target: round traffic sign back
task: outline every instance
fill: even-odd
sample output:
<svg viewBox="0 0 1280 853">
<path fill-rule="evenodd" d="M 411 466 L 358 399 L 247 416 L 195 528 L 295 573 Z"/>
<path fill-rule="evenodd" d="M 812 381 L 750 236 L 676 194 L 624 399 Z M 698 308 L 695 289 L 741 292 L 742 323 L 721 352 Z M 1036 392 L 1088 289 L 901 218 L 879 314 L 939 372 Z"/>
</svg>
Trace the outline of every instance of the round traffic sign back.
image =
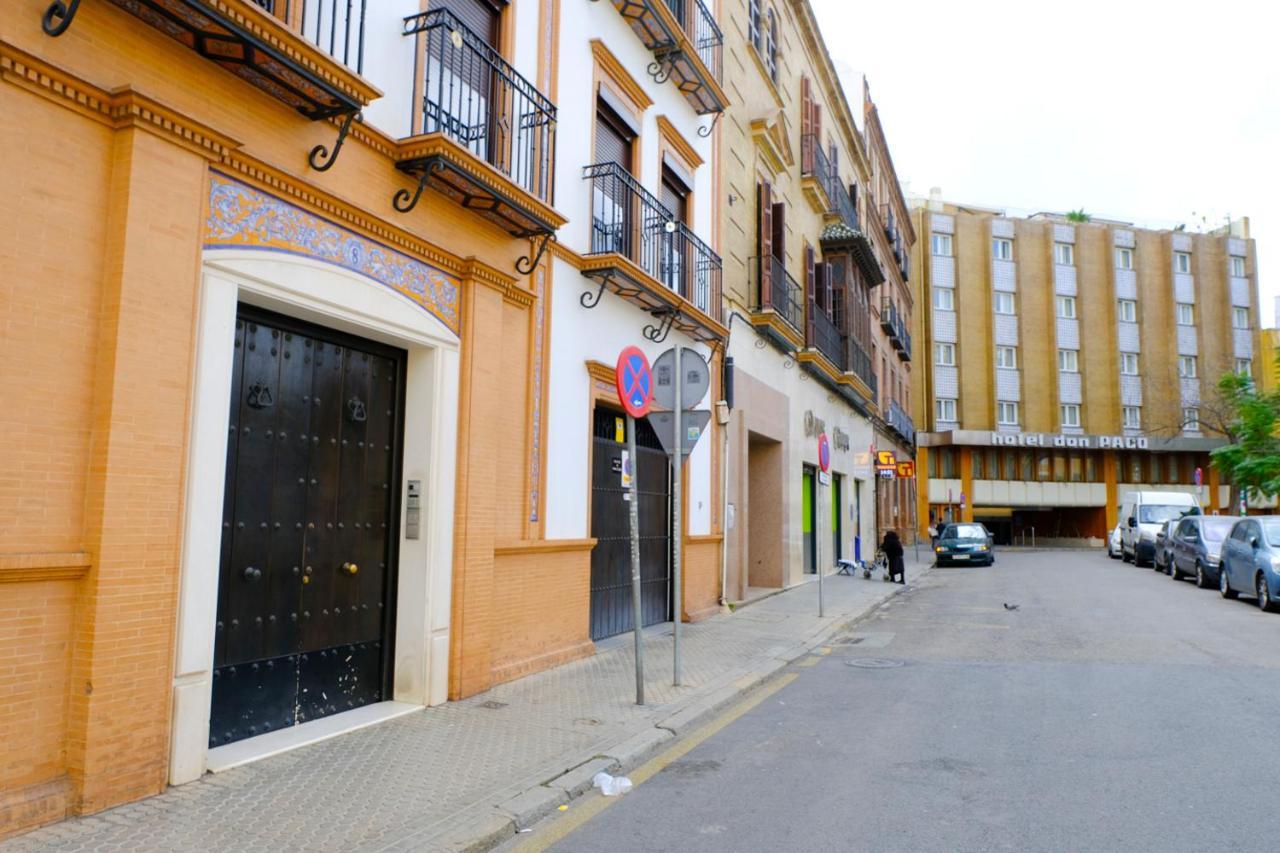
<svg viewBox="0 0 1280 853">
<path fill-rule="evenodd" d="M 680 366 L 681 396 L 680 408 L 690 409 L 699 403 L 710 389 L 710 371 L 707 362 L 696 350 L 683 347 Z M 655 384 L 654 391 L 654 401 L 659 408 L 673 411 L 676 407 L 674 386 L 676 377 L 675 350 L 674 346 L 660 355 L 654 363 Z"/>
<path fill-rule="evenodd" d="M 620 402 L 627 413 L 633 417 L 640 418 L 648 414 L 653 398 L 653 385 L 652 374 L 647 357 L 638 347 L 628 346 L 620 353 L 616 368 L 616 385 Z"/>
<path fill-rule="evenodd" d="M 830 449 L 829 442 L 825 432 L 819 434 L 818 439 L 818 459 L 820 470 L 825 473 L 830 471 Z"/>
</svg>

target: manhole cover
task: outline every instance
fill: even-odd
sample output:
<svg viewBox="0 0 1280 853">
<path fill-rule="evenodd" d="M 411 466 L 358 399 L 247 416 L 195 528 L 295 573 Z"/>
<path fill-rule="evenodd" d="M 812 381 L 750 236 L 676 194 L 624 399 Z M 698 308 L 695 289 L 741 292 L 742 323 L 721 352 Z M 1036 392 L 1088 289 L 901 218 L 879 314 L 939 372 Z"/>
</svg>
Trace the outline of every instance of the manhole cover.
<svg viewBox="0 0 1280 853">
<path fill-rule="evenodd" d="M 500 709 L 508 706 L 508 703 L 493 700 L 490 700 L 480 703 L 480 707 L 493 710 Z"/>
<path fill-rule="evenodd" d="M 864 659 L 846 659 L 845 664 L 853 667 L 875 669 L 882 669 L 895 668 L 903 666 L 904 661 L 872 658 L 866 658 Z"/>
</svg>

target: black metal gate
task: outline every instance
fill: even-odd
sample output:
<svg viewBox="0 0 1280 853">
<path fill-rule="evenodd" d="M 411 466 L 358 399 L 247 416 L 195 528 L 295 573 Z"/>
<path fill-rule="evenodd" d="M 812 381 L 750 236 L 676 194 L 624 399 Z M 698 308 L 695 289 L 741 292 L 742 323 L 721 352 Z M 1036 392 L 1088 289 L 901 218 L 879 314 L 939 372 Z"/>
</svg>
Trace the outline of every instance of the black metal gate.
<svg viewBox="0 0 1280 853">
<path fill-rule="evenodd" d="M 592 535 L 597 541 L 591 556 L 590 616 L 593 641 L 631 630 L 634 625 L 630 554 L 629 508 L 621 482 L 622 453 L 626 448 L 624 414 L 598 406 L 594 412 L 592 480 Z M 642 593 L 642 617 L 645 627 L 671 619 L 671 550 L 670 527 L 671 513 L 668 459 L 646 419 L 636 421 L 639 533 Z"/>
<path fill-rule="evenodd" d="M 389 694 L 397 531 L 404 352 L 241 305 L 236 326 L 209 745 L 217 746 L 375 702 Z"/>
</svg>

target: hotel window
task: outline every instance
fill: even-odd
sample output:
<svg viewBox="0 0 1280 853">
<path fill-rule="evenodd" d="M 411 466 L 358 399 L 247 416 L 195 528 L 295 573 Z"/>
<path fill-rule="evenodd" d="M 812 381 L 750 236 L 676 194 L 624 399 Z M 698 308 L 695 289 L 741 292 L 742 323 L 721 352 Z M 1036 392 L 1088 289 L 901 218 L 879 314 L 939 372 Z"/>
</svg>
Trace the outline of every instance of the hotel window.
<svg viewBox="0 0 1280 853">
<path fill-rule="evenodd" d="M 956 422 L 956 400 L 940 398 L 936 400 L 936 406 L 935 410 L 936 420 L 940 422 Z"/>
<path fill-rule="evenodd" d="M 997 404 L 997 422 L 1001 425 L 1016 425 L 1019 423 L 1018 418 L 1018 404 L 1015 402 L 999 401 Z"/>
<path fill-rule="evenodd" d="M 1124 428 L 1131 429 L 1137 429 L 1141 427 L 1141 411 L 1140 407 L 1134 406 L 1126 406 L 1122 408 L 1122 424 Z"/>
<path fill-rule="evenodd" d="M 1232 322 L 1233 328 L 1240 329 L 1249 329 L 1249 313 L 1247 308 L 1241 307 L 1234 307 L 1232 310 Z"/>
<path fill-rule="evenodd" d="M 749 21 L 750 39 L 753 45 L 758 52 L 762 50 L 761 29 L 761 15 L 760 0 L 749 0 Z"/>
<path fill-rule="evenodd" d="M 1233 256 L 1230 259 L 1230 275 L 1234 277 L 1246 277 L 1245 266 L 1245 258 L 1241 257 Z"/>
<path fill-rule="evenodd" d="M 933 290 L 933 303 L 935 309 L 950 311 L 954 310 L 954 292 L 952 288 L 935 287 Z"/>
<path fill-rule="evenodd" d="M 1252 372 L 1252 363 L 1251 359 L 1245 358 L 1236 358 L 1234 363 L 1235 365 L 1235 373 L 1242 376 L 1251 376 Z"/>
<path fill-rule="evenodd" d="M 1191 254 L 1184 252 L 1174 252 L 1174 264 L 1175 272 L 1187 274 L 1191 273 Z"/>
<path fill-rule="evenodd" d="M 1076 301 L 1075 297 L 1069 296 L 1060 296 L 1056 298 L 1057 310 L 1057 317 L 1067 319 L 1076 319 Z"/>
<path fill-rule="evenodd" d="M 1080 406 L 1077 404 L 1063 404 L 1060 408 L 1061 423 L 1062 427 L 1080 427 Z"/>
<path fill-rule="evenodd" d="M 1169 454 L 1165 461 L 1165 482 L 1171 484 L 1179 483 L 1179 457 L 1175 454 Z"/>
<path fill-rule="evenodd" d="M 1096 459 L 1095 455 L 1091 453 L 1087 453 L 1084 458 L 1085 470 L 1085 482 L 1099 482 Z"/>
<path fill-rule="evenodd" d="M 1200 427 L 1198 416 L 1198 407 L 1187 407 L 1182 410 L 1182 417 L 1183 429 L 1186 431 L 1199 431 Z"/>
<path fill-rule="evenodd" d="M 1051 479 L 1052 475 L 1052 456 L 1046 451 L 1038 451 L 1036 459 L 1036 479 L 1043 481 L 1047 481 Z"/>
<path fill-rule="evenodd" d="M 1123 270 L 1133 270 L 1133 250 L 1129 248 L 1121 248 L 1116 248 L 1115 252 L 1116 268 Z"/>
<path fill-rule="evenodd" d="M 935 364 L 942 366 L 955 366 L 955 345 L 951 343 L 935 343 Z"/>
<path fill-rule="evenodd" d="M 995 314 L 1011 315 L 1015 314 L 1015 303 L 1014 294 L 1001 291 L 994 293 L 994 310 Z"/>
<path fill-rule="evenodd" d="M 1054 256 L 1056 264 L 1069 266 L 1074 264 L 1074 248 L 1072 244 L 1066 243 L 1054 243 Z"/>
<path fill-rule="evenodd" d="M 1138 375 L 1138 353 L 1120 352 L 1120 373 L 1123 375 Z"/>
<path fill-rule="evenodd" d="M 1179 356 L 1178 369 L 1180 378 L 1196 378 L 1197 374 L 1197 360 L 1195 356 L 1184 356 Z"/>
<path fill-rule="evenodd" d="M 1187 326 L 1194 325 L 1194 308 L 1193 304 L 1185 303 L 1178 303 L 1176 307 L 1176 312 L 1177 324 Z"/>
<path fill-rule="evenodd" d="M 993 259 L 1007 261 L 1012 260 L 1012 241 L 1004 238 L 994 238 L 992 244 Z"/>
<path fill-rule="evenodd" d="M 1058 367 L 1061 372 L 1074 373 L 1078 373 L 1078 351 L 1071 349 L 1058 349 Z"/>
<path fill-rule="evenodd" d="M 1122 299 L 1118 300 L 1117 315 L 1119 321 L 1124 322 L 1136 322 L 1136 301 L 1132 300 Z"/>
<path fill-rule="evenodd" d="M 952 256 L 952 238 L 950 234 L 933 233 L 931 241 L 933 255 L 949 257 Z"/>
<path fill-rule="evenodd" d="M 995 351 L 996 365 L 999 368 L 1017 368 L 1017 351 L 1015 347 L 1005 346 L 998 346 Z"/>
</svg>

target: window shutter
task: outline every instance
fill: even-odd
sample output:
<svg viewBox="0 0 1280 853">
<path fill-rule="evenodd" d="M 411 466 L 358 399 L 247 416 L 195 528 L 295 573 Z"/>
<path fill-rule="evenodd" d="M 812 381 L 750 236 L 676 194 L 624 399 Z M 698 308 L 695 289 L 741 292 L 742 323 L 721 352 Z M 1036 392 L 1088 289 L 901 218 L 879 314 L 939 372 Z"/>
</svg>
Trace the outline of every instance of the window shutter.
<svg viewBox="0 0 1280 853">
<path fill-rule="evenodd" d="M 784 202 L 774 202 L 772 209 L 772 243 L 773 257 L 781 261 L 785 261 L 785 222 L 786 218 Z"/>
<path fill-rule="evenodd" d="M 816 286 L 815 277 L 816 277 L 814 252 L 811 246 L 806 245 L 805 252 L 806 280 L 805 285 L 806 293 L 807 315 L 811 326 L 814 315 Z M 806 343 L 813 344 L 812 329 L 806 337 Z"/>
<path fill-rule="evenodd" d="M 761 181 L 757 188 L 758 259 L 759 297 L 761 306 L 772 305 L 771 284 L 771 267 L 773 252 L 772 238 L 773 228 L 771 185 L 766 181 Z"/>
<path fill-rule="evenodd" d="M 813 160 L 812 147 L 813 141 L 811 85 L 808 76 L 803 76 L 801 82 L 801 130 L 802 152 L 802 174 L 811 174 L 813 170 Z"/>
</svg>

